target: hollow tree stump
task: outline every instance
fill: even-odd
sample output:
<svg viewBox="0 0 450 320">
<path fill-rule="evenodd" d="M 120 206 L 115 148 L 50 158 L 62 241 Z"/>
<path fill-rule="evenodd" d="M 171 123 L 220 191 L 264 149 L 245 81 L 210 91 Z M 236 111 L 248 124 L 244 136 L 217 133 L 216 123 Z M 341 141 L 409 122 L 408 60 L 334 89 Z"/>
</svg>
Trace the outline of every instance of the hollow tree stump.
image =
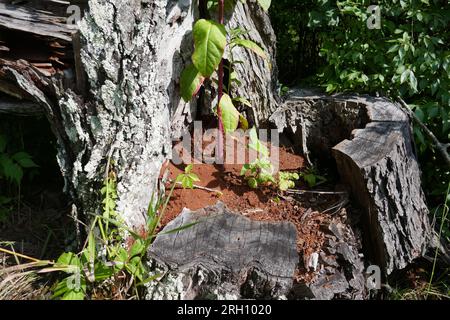
<svg viewBox="0 0 450 320">
<path fill-rule="evenodd" d="M 336 160 L 341 178 L 350 185 L 355 198 L 366 211 L 366 231 L 369 235 L 377 261 L 381 263 L 388 274 L 395 269 L 401 269 L 407 266 L 412 260 L 421 256 L 425 251 L 430 238 L 431 230 L 428 215 L 428 211 L 421 186 L 420 169 L 414 151 L 414 147 L 410 121 L 397 105 L 378 99 L 367 104 L 366 109 L 370 121 L 364 129 L 355 129 L 348 140 L 343 141 L 333 148 L 333 154 Z"/>
<path fill-rule="evenodd" d="M 327 96 L 296 90 L 288 97 L 284 105 L 273 114 L 271 120 L 280 131 L 288 132 L 298 144 L 304 141 L 311 152 L 317 156 L 331 160 L 331 154 L 336 161 L 337 169 L 342 180 L 350 187 L 353 197 L 363 210 L 362 227 L 364 231 L 365 247 L 374 262 L 378 263 L 388 275 L 394 270 L 404 268 L 411 262 L 425 253 L 431 236 L 431 229 L 423 191 L 421 187 L 420 170 L 415 153 L 410 121 L 406 114 L 395 104 L 386 99 L 358 96 Z"/>
<path fill-rule="evenodd" d="M 292 287 L 294 273 L 299 259 L 296 246 L 297 237 L 294 225 L 287 222 L 276 223 L 253 221 L 241 215 L 232 213 L 219 201 L 215 206 L 205 208 L 195 212 L 185 209 L 182 214 L 166 226 L 149 250 L 149 257 L 157 267 L 155 273 L 162 269 L 164 275 L 160 281 L 151 283 L 148 287 L 147 299 L 216 299 L 263 298 L 279 298 L 288 294 Z M 163 233 L 197 221 L 194 226 L 175 233 Z"/>
</svg>

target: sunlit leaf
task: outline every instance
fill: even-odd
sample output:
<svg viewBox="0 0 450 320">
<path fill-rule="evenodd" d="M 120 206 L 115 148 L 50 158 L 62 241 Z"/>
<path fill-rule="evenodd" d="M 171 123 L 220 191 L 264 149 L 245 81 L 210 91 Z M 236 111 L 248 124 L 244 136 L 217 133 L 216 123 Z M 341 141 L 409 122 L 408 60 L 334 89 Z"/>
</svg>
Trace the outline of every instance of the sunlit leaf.
<svg viewBox="0 0 450 320">
<path fill-rule="evenodd" d="M 210 77 L 217 68 L 223 56 L 224 50 L 226 46 L 226 31 L 224 26 L 211 20 L 199 19 L 194 26 L 193 34 L 194 38 L 195 50 L 192 59 L 195 66 L 200 73 L 205 77 Z"/>
<path fill-rule="evenodd" d="M 254 42 L 250 40 L 244 39 L 235 39 L 233 42 L 233 44 L 238 46 L 243 47 L 252 51 L 259 56 L 264 59 L 267 59 L 267 56 L 263 49 L 257 44 Z"/>
<path fill-rule="evenodd" d="M 219 103 L 219 104 L 221 111 L 222 122 L 224 127 L 225 132 L 228 133 L 234 132 L 238 127 L 239 124 L 240 114 L 233 104 L 233 103 L 230 97 L 226 94 L 224 94 L 221 99 Z"/>
<path fill-rule="evenodd" d="M 185 102 L 189 102 L 192 98 L 192 97 L 196 95 L 200 89 L 203 83 L 205 78 L 204 78 L 193 64 L 191 64 L 185 68 L 181 75 L 180 83 L 181 95 Z"/>
<path fill-rule="evenodd" d="M 259 5 L 266 11 L 268 11 L 270 7 L 271 4 L 271 0 L 258 0 Z"/>
</svg>

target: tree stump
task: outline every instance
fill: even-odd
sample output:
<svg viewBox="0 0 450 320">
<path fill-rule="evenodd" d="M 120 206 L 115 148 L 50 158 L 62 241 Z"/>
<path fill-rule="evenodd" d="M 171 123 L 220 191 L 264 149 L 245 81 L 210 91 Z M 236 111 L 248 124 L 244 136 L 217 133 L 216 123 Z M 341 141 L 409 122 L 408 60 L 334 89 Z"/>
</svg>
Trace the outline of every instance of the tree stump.
<svg viewBox="0 0 450 320">
<path fill-rule="evenodd" d="M 159 281 L 149 284 L 147 298 L 152 299 L 237 299 L 244 298 L 277 299 L 287 295 L 291 289 L 295 270 L 299 260 L 296 246 L 297 236 L 294 224 L 286 222 L 274 223 L 253 221 L 241 215 L 233 213 L 218 201 L 217 205 L 194 212 L 186 209 L 174 220 L 165 227 L 150 248 L 148 256 L 154 263 L 155 273 L 165 274 Z M 198 223 L 193 226 L 175 233 L 166 233 L 191 223 Z"/>
<path fill-rule="evenodd" d="M 362 226 L 364 231 L 365 247 L 373 261 L 380 265 L 388 275 L 395 269 L 403 269 L 411 262 L 425 253 L 431 236 L 431 229 L 423 191 L 421 187 L 420 170 L 415 153 L 410 121 L 399 106 L 383 98 L 338 95 L 334 96 L 325 96 L 309 92 L 295 91 L 270 119 L 280 131 L 289 132 L 298 145 L 304 141 L 311 152 L 328 159 L 334 157 L 340 177 L 350 187 L 353 197 L 363 210 Z"/>
</svg>

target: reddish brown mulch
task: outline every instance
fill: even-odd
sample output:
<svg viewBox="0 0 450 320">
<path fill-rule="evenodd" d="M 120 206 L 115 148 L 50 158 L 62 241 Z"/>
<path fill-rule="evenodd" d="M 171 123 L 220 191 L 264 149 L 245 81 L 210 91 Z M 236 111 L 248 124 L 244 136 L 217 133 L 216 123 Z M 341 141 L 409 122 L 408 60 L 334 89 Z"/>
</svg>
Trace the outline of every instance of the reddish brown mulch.
<svg viewBox="0 0 450 320">
<path fill-rule="evenodd" d="M 320 251 L 325 239 L 324 234 L 320 230 L 321 226 L 329 216 L 320 212 L 332 206 L 336 201 L 336 197 L 330 196 L 323 197 L 311 195 L 303 195 L 301 202 L 289 197 L 280 196 L 275 188 L 267 187 L 256 189 L 250 188 L 244 178 L 240 176 L 242 165 L 225 165 L 221 167 L 216 165 L 202 164 L 195 164 L 192 171 L 198 175 L 201 181 L 196 183 L 197 185 L 220 191 L 222 195 L 212 192 L 199 189 L 182 189 L 181 186 L 176 188 L 168 205 L 162 224 L 163 226 L 178 216 L 184 208 L 195 210 L 214 205 L 220 200 L 231 209 L 252 219 L 262 221 L 290 221 L 296 226 L 298 234 L 298 250 L 302 260 L 307 260 L 312 253 Z M 300 156 L 285 148 L 280 148 L 280 170 L 301 172 L 304 167 L 304 159 Z M 315 273 L 310 273 L 301 266 L 307 263 L 300 261 L 297 279 L 312 280 Z M 184 165 L 178 167 L 171 163 L 166 167 L 169 171 L 169 176 L 173 181 L 184 169 Z M 300 183 L 299 188 L 306 187 Z"/>
</svg>

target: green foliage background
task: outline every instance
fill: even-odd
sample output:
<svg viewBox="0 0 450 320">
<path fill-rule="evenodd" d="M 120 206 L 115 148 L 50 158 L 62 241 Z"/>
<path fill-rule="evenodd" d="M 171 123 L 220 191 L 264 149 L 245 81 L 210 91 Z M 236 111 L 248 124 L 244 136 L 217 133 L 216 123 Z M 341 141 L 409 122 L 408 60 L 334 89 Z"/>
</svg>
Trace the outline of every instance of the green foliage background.
<svg viewBox="0 0 450 320">
<path fill-rule="evenodd" d="M 410 104 L 416 114 L 433 132 L 441 142 L 450 144 L 450 0 L 390 0 L 368 1 L 363 0 L 345 1 L 319 0 L 279 0 L 273 3 L 271 15 L 278 39 L 278 60 L 281 81 L 286 84 L 321 85 L 328 93 L 348 91 L 384 95 L 394 98 L 398 95 Z M 416 127 L 414 131 L 423 173 L 423 180 L 430 207 L 442 208 L 450 178 L 450 169 L 447 168 L 427 137 Z M 381 29 L 369 29 L 366 23 L 371 14 L 366 11 L 373 4 L 381 5 Z M 450 237 L 448 230 L 446 236 Z"/>
</svg>

